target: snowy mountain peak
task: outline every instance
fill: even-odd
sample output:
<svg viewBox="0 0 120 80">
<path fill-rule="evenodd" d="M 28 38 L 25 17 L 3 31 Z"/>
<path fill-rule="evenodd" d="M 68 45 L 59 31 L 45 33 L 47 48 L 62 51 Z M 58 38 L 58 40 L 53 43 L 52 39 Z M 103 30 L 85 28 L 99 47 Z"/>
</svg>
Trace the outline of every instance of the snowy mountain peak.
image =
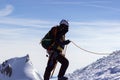
<svg viewBox="0 0 120 80">
<path fill-rule="evenodd" d="M 104 57 L 89 65 L 84 68 L 74 71 L 72 74 L 68 74 L 69 80 L 120 80 L 120 51 L 116 51 L 114 52 L 108 56 L 106 57 Z"/>
<path fill-rule="evenodd" d="M 30 60 L 29 55 L 27 55 L 23 57 L 18 57 L 9 59 L 3 62 L 0 66 L 0 80 L 41 80 L 41 77 L 40 76 L 34 68 Z"/>
</svg>

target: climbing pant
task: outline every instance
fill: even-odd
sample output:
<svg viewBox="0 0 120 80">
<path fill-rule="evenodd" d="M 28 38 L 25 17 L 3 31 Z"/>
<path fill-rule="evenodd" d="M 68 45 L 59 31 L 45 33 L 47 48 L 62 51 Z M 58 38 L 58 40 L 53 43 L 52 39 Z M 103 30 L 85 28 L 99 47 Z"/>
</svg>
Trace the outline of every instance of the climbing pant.
<svg viewBox="0 0 120 80">
<path fill-rule="evenodd" d="M 55 65 L 57 61 L 61 63 L 61 67 L 59 71 L 58 77 L 63 77 L 68 67 L 69 63 L 69 61 L 61 54 L 53 53 L 53 55 L 51 55 L 48 61 L 46 69 L 44 75 L 44 80 L 49 80 L 51 72 L 55 66 Z M 56 56 L 56 54 L 57 54 L 57 55 Z"/>
</svg>

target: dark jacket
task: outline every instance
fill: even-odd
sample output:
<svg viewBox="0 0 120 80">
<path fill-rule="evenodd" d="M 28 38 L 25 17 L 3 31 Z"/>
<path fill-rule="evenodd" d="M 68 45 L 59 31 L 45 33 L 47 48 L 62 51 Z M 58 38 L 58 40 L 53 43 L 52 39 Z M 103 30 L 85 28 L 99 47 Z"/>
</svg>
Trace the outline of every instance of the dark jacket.
<svg viewBox="0 0 120 80">
<path fill-rule="evenodd" d="M 69 31 L 67 30 L 65 31 L 62 27 L 58 26 L 54 26 L 56 27 L 52 27 L 50 31 L 47 33 L 43 39 L 51 39 L 52 41 L 52 43 L 54 43 L 51 47 L 51 49 L 58 49 L 58 48 L 61 50 L 65 48 L 63 47 L 67 44 L 68 44 L 69 41 L 67 40 L 65 40 L 65 34 Z M 62 49 L 60 49 L 60 48 L 61 48 Z"/>
</svg>

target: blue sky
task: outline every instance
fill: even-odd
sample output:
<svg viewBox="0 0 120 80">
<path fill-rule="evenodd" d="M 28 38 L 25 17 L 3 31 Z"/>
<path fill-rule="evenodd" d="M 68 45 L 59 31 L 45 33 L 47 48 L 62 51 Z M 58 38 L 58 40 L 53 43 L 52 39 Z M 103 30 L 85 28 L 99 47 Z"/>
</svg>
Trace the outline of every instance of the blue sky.
<svg viewBox="0 0 120 80">
<path fill-rule="evenodd" d="M 116 50 L 119 50 L 120 44 L 120 37 L 119 39 L 120 33 L 120 7 L 119 5 L 120 1 L 118 0 L 68 0 L 17 0 L 0 0 L 0 52 L 1 50 L 0 62 L 12 57 L 23 56 L 27 54 L 29 54 L 35 67 L 40 70 L 42 75 L 43 74 L 46 63 L 45 50 L 39 45 L 39 42 L 42 38 L 49 30 L 52 26 L 57 25 L 59 25 L 59 23 L 61 19 L 65 19 L 69 21 L 70 25 L 70 29 L 66 36 L 68 40 L 69 39 L 73 41 L 77 44 L 83 48 L 93 51 L 98 52 L 103 52 L 110 53 Z M 71 43 L 68 47 L 66 56 L 70 61 L 70 66 L 68 70 L 68 72 L 72 72 L 73 71 L 77 68 L 79 68 L 83 67 L 100 58 L 104 56 L 91 54 L 85 52 L 80 50 Z"/>
</svg>

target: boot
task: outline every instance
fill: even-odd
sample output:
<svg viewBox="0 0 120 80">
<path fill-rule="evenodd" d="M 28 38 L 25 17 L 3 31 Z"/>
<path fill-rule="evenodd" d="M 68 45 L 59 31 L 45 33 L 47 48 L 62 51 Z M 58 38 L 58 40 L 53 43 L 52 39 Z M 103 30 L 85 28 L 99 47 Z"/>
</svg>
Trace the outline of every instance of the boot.
<svg viewBox="0 0 120 80">
<path fill-rule="evenodd" d="M 68 78 L 66 77 L 58 77 L 58 80 L 68 80 Z"/>
</svg>

